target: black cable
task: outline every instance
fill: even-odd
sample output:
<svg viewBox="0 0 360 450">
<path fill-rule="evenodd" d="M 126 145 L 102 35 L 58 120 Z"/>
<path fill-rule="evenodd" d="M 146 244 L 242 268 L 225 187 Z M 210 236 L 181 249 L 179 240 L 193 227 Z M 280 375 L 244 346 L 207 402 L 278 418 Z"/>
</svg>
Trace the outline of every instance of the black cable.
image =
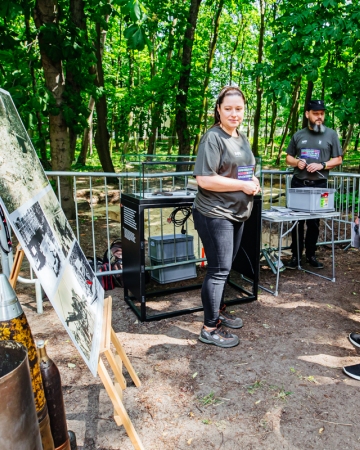
<svg viewBox="0 0 360 450">
<path fill-rule="evenodd" d="M 192 208 L 190 207 L 179 207 L 175 208 L 167 219 L 168 223 L 172 223 L 176 226 L 182 226 L 181 232 L 182 234 L 186 234 L 185 225 L 186 222 L 190 216 L 192 212 Z M 180 212 L 181 212 L 183 216 L 181 219 L 176 219 L 176 215 Z"/>
</svg>

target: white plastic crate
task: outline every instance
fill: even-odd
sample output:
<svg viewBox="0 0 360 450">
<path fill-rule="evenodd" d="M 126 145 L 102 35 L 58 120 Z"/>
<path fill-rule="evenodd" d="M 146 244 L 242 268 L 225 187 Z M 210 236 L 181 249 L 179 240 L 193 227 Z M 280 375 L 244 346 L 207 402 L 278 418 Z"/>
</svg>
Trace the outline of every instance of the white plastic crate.
<svg viewBox="0 0 360 450">
<path fill-rule="evenodd" d="M 193 235 L 175 234 L 170 234 L 172 235 L 154 236 L 149 237 L 149 256 L 158 260 L 179 258 L 194 254 L 193 239 Z"/>
<path fill-rule="evenodd" d="M 164 284 L 198 277 L 197 276 L 196 269 L 196 262 L 192 263 L 189 263 L 157 269 L 151 271 L 151 277 L 155 280 L 161 284 Z M 174 263 L 175 259 L 173 258 L 162 261 L 155 258 L 151 258 L 151 265 L 161 265 L 165 264 Z M 195 255 L 192 255 L 188 257 L 177 258 L 175 262 L 187 261 L 187 259 L 195 259 Z"/>
<path fill-rule="evenodd" d="M 335 211 L 334 202 L 334 194 L 337 189 L 317 188 L 289 188 L 287 191 L 287 207 L 295 211 L 301 211 L 313 213 Z"/>
</svg>

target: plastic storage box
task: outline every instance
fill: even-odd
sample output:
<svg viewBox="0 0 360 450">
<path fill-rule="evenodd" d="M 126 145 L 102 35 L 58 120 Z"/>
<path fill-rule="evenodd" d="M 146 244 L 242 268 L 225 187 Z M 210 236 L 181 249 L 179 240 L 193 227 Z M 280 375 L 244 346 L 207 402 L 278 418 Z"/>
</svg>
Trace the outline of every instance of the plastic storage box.
<svg viewBox="0 0 360 450">
<path fill-rule="evenodd" d="M 334 202 L 334 194 L 337 189 L 317 188 L 289 188 L 287 191 L 287 207 L 295 211 L 301 211 L 314 213 L 335 211 Z"/>
<path fill-rule="evenodd" d="M 161 284 L 164 284 L 177 281 L 189 279 L 197 277 L 196 268 L 195 262 L 191 263 L 181 264 L 164 268 L 152 270 L 151 273 L 151 277 Z M 175 259 L 173 258 L 162 261 L 155 258 L 151 258 L 151 265 L 161 265 L 165 264 L 174 263 Z M 195 259 L 194 255 L 190 255 L 192 256 L 177 258 L 176 262 L 186 261 L 189 259 Z"/>
<path fill-rule="evenodd" d="M 149 249 L 149 256 L 158 260 L 167 260 L 172 259 L 172 262 L 174 262 L 174 257 L 179 258 L 194 255 L 193 239 L 193 235 L 174 234 L 170 235 L 156 236 L 149 237 L 148 247 Z"/>
</svg>

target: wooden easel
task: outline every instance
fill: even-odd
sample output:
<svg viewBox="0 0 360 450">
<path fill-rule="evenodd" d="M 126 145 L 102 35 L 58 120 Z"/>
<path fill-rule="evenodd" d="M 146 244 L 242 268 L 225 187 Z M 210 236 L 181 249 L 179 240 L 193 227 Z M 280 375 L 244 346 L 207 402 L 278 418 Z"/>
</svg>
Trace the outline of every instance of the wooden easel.
<svg viewBox="0 0 360 450">
<path fill-rule="evenodd" d="M 104 318 L 102 338 L 100 349 L 100 355 L 98 367 L 98 374 L 114 406 L 114 420 L 118 426 L 123 425 L 136 450 L 145 450 L 139 437 L 127 413 L 122 401 L 123 397 L 123 391 L 126 387 L 126 381 L 122 373 L 122 365 L 123 363 L 137 388 L 140 387 L 141 383 L 133 367 L 124 350 L 111 325 L 112 303 L 112 299 L 110 296 L 104 300 Z M 102 359 L 103 354 L 105 356 L 113 372 L 115 379 L 115 383 L 113 382 L 107 369 Z M 114 354 L 111 349 L 111 342 L 115 348 L 116 353 Z"/>
<path fill-rule="evenodd" d="M 24 251 L 19 243 L 17 246 L 13 264 L 9 278 L 9 281 L 12 288 L 15 289 L 17 281 L 20 271 L 22 263 L 24 256 Z"/>
<path fill-rule="evenodd" d="M 122 372 L 122 365 L 124 364 L 136 387 L 140 387 L 141 383 L 116 334 L 112 328 L 111 322 L 112 310 L 112 297 L 110 296 L 104 299 L 104 317 L 102 334 L 102 338 L 100 346 L 100 354 L 98 366 L 98 374 L 114 406 L 114 420 L 118 426 L 123 425 L 136 450 L 145 450 L 143 445 L 127 413 L 122 401 L 123 397 L 123 390 L 126 389 L 126 381 Z M 24 252 L 19 243 L 17 247 L 12 268 L 9 279 L 11 286 L 15 289 L 22 262 L 24 257 Z M 105 356 L 114 374 L 115 382 L 113 382 L 107 369 L 101 357 Z M 111 349 L 111 342 L 115 348 L 115 355 Z"/>
</svg>

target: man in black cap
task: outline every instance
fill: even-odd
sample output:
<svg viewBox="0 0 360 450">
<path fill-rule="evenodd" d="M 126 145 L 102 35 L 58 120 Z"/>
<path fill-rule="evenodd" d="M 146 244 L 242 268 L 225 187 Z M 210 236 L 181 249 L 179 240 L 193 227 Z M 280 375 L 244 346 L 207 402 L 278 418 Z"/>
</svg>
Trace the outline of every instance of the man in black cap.
<svg viewBox="0 0 360 450">
<path fill-rule="evenodd" d="M 337 133 L 333 130 L 324 126 L 325 110 L 325 106 L 323 100 L 311 100 L 308 104 L 305 113 L 308 120 L 308 126 L 294 134 L 287 149 L 286 163 L 294 168 L 294 175 L 291 182 L 291 188 L 326 188 L 329 171 L 342 163 L 342 150 Z M 323 264 L 318 261 L 315 256 L 316 246 L 319 234 L 320 219 L 312 219 L 306 221 L 307 228 L 305 240 L 305 245 L 307 262 L 313 267 L 319 269 L 323 268 Z M 286 266 L 287 268 L 294 269 L 298 267 L 297 256 L 296 226 L 292 231 L 292 241 L 291 248 L 293 256 L 290 261 Z M 304 221 L 300 221 L 298 225 L 299 243 L 300 258 L 302 253 L 304 244 Z"/>
</svg>

